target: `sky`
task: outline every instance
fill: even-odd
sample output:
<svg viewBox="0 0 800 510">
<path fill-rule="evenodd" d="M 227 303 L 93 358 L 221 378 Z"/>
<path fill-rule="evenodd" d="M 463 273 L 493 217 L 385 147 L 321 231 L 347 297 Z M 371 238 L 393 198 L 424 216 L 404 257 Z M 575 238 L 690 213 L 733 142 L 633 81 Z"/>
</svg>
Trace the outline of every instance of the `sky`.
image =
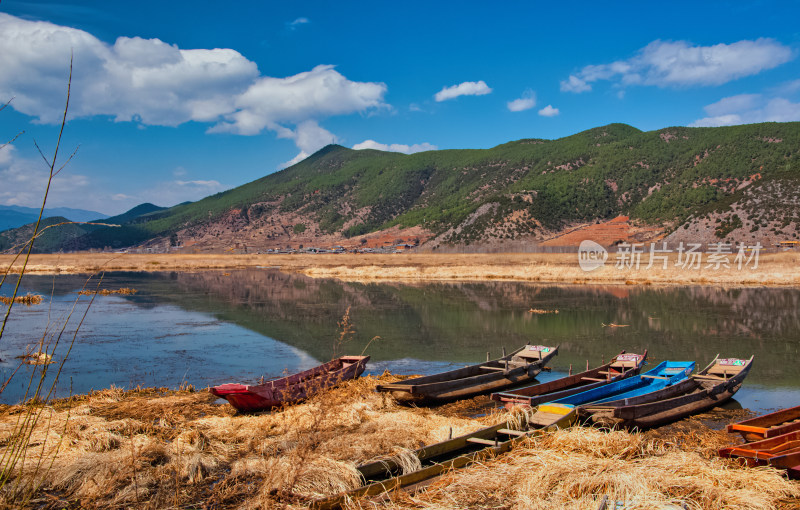
<svg viewBox="0 0 800 510">
<path fill-rule="evenodd" d="M 65 105 L 71 54 L 74 58 L 69 114 L 56 167 L 75 154 L 54 180 L 47 205 L 64 206 L 117 214 L 145 201 L 165 206 L 200 198 L 255 180 L 303 159 L 329 143 L 407 153 L 438 149 L 487 148 L 519 138 L 558 138 L 618 121 L 646 131 L 672 126 L 717 126 L 769 121 L 800 121 L 800 3 L 794 1 L 550 2 L 279 2 L 242 0 L 226 3 L 201 1 L 1 1 L 0 6 L 0 103 L 11 102 L 0 113 L 0 144 L 14 140 L 0 149 L 0 205 L 39 206 L 45 187 L 48 161 L 52 158 Z"/>
</svg>

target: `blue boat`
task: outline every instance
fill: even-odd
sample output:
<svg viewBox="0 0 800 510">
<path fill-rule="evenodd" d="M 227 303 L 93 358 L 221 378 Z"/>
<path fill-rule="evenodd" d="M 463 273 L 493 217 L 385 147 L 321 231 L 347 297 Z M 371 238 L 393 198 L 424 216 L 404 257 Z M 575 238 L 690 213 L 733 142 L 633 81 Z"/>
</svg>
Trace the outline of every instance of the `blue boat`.
<svg viewBox="0 0 800 510">
<path fill-rule="evenodd" d="M 695 362 L 686 362 L 664 361 L 646 373 L 625 379 L 596 388 L 540 405 L 531 421 L 533 424 L 550 423 L 558 415 L 562 415 L 581 405 L 623 401 L 628 405 L 647 403 L 658 398 L 659 393 L 649 397 L 654 392 L 685 380 L 695 369 Z"/>
</svg>

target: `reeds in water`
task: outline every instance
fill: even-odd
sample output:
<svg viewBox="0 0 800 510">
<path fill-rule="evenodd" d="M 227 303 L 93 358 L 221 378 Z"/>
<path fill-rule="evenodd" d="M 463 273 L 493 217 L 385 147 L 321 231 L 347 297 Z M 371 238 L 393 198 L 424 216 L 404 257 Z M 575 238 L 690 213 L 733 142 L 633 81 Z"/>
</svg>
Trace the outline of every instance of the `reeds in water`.
<svg viewBox="0 0 800 510">
<path fill-rule="evenodd" d="M 19 304 L 23 304 L 27 306 L 37 305 L 42 303 L 43 299 L 42 295 L 37 295 L 28 293 L 27 295 L 12 297 L 0 296 L 0 303 L 7 305 L 14 303 Z"/>
<path fill-rule="evenodd" d="M 84 289 L 78 292 L 79 295 L 91 295 L 95 294 L 104 295 L 111 295 L 115 294 L 122 295 L 133 295 L 139 291 L 136 289 L 124 287 L 119 289 L 111 290 L 113 289 L 106 289 L 94 290 Z"/>
</svg>

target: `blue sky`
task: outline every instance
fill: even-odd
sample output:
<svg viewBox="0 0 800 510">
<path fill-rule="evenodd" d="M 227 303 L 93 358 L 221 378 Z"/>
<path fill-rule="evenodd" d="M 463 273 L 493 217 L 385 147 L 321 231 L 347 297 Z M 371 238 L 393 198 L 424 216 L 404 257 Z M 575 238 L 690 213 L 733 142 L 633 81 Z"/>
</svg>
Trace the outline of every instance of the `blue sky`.
<svg viewBox="0 0 800 510">
<path fill-rule="evenodd" d="M 614 2 L 610 3 L 458 2 L 236 2 L 57 2 L 4 0 L 0 6 L 0 101 L 14 100 L 0 115 L 0 143 L 26 132 L 0 151 L 0 204 L 35 206 L 40 199 L 45 169 L 33 142 L 51 153 L 64 100 L 70 48 L 75 56 L 72 103 L 62 154 L 79 151 L 55 182 L 49 205 L 91 209 L 114 215 L 147 200 L 165 206 L 195 199 L 257 179 L 330 143 L 405 152 L 431 149 L 484 148 L 525 137 L 556 138 L 608 123 L 624 122 L 646 131 L 674 125 L 698 126 L 800 120 L 800 5 L 795 2 Z"/>
</svg>

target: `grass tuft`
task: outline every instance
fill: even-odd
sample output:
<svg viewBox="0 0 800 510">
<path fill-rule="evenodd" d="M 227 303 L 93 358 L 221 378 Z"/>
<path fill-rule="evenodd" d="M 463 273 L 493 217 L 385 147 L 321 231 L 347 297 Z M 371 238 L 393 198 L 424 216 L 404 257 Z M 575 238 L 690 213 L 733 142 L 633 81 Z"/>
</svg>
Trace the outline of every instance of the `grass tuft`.
<svg viewBox="0 0 800 510">
<path fill-rule="evenodd" d="M 17 296 L 13 298 L 4 296 L 0 296 L 0 303 L 7 305 L 14 303 L 19 304 L 23 304 L 27 306 L 42 304 L 43 298 L 41 295 L 36 295 L 28 293 L 24 296 Z"/>
</svg>

